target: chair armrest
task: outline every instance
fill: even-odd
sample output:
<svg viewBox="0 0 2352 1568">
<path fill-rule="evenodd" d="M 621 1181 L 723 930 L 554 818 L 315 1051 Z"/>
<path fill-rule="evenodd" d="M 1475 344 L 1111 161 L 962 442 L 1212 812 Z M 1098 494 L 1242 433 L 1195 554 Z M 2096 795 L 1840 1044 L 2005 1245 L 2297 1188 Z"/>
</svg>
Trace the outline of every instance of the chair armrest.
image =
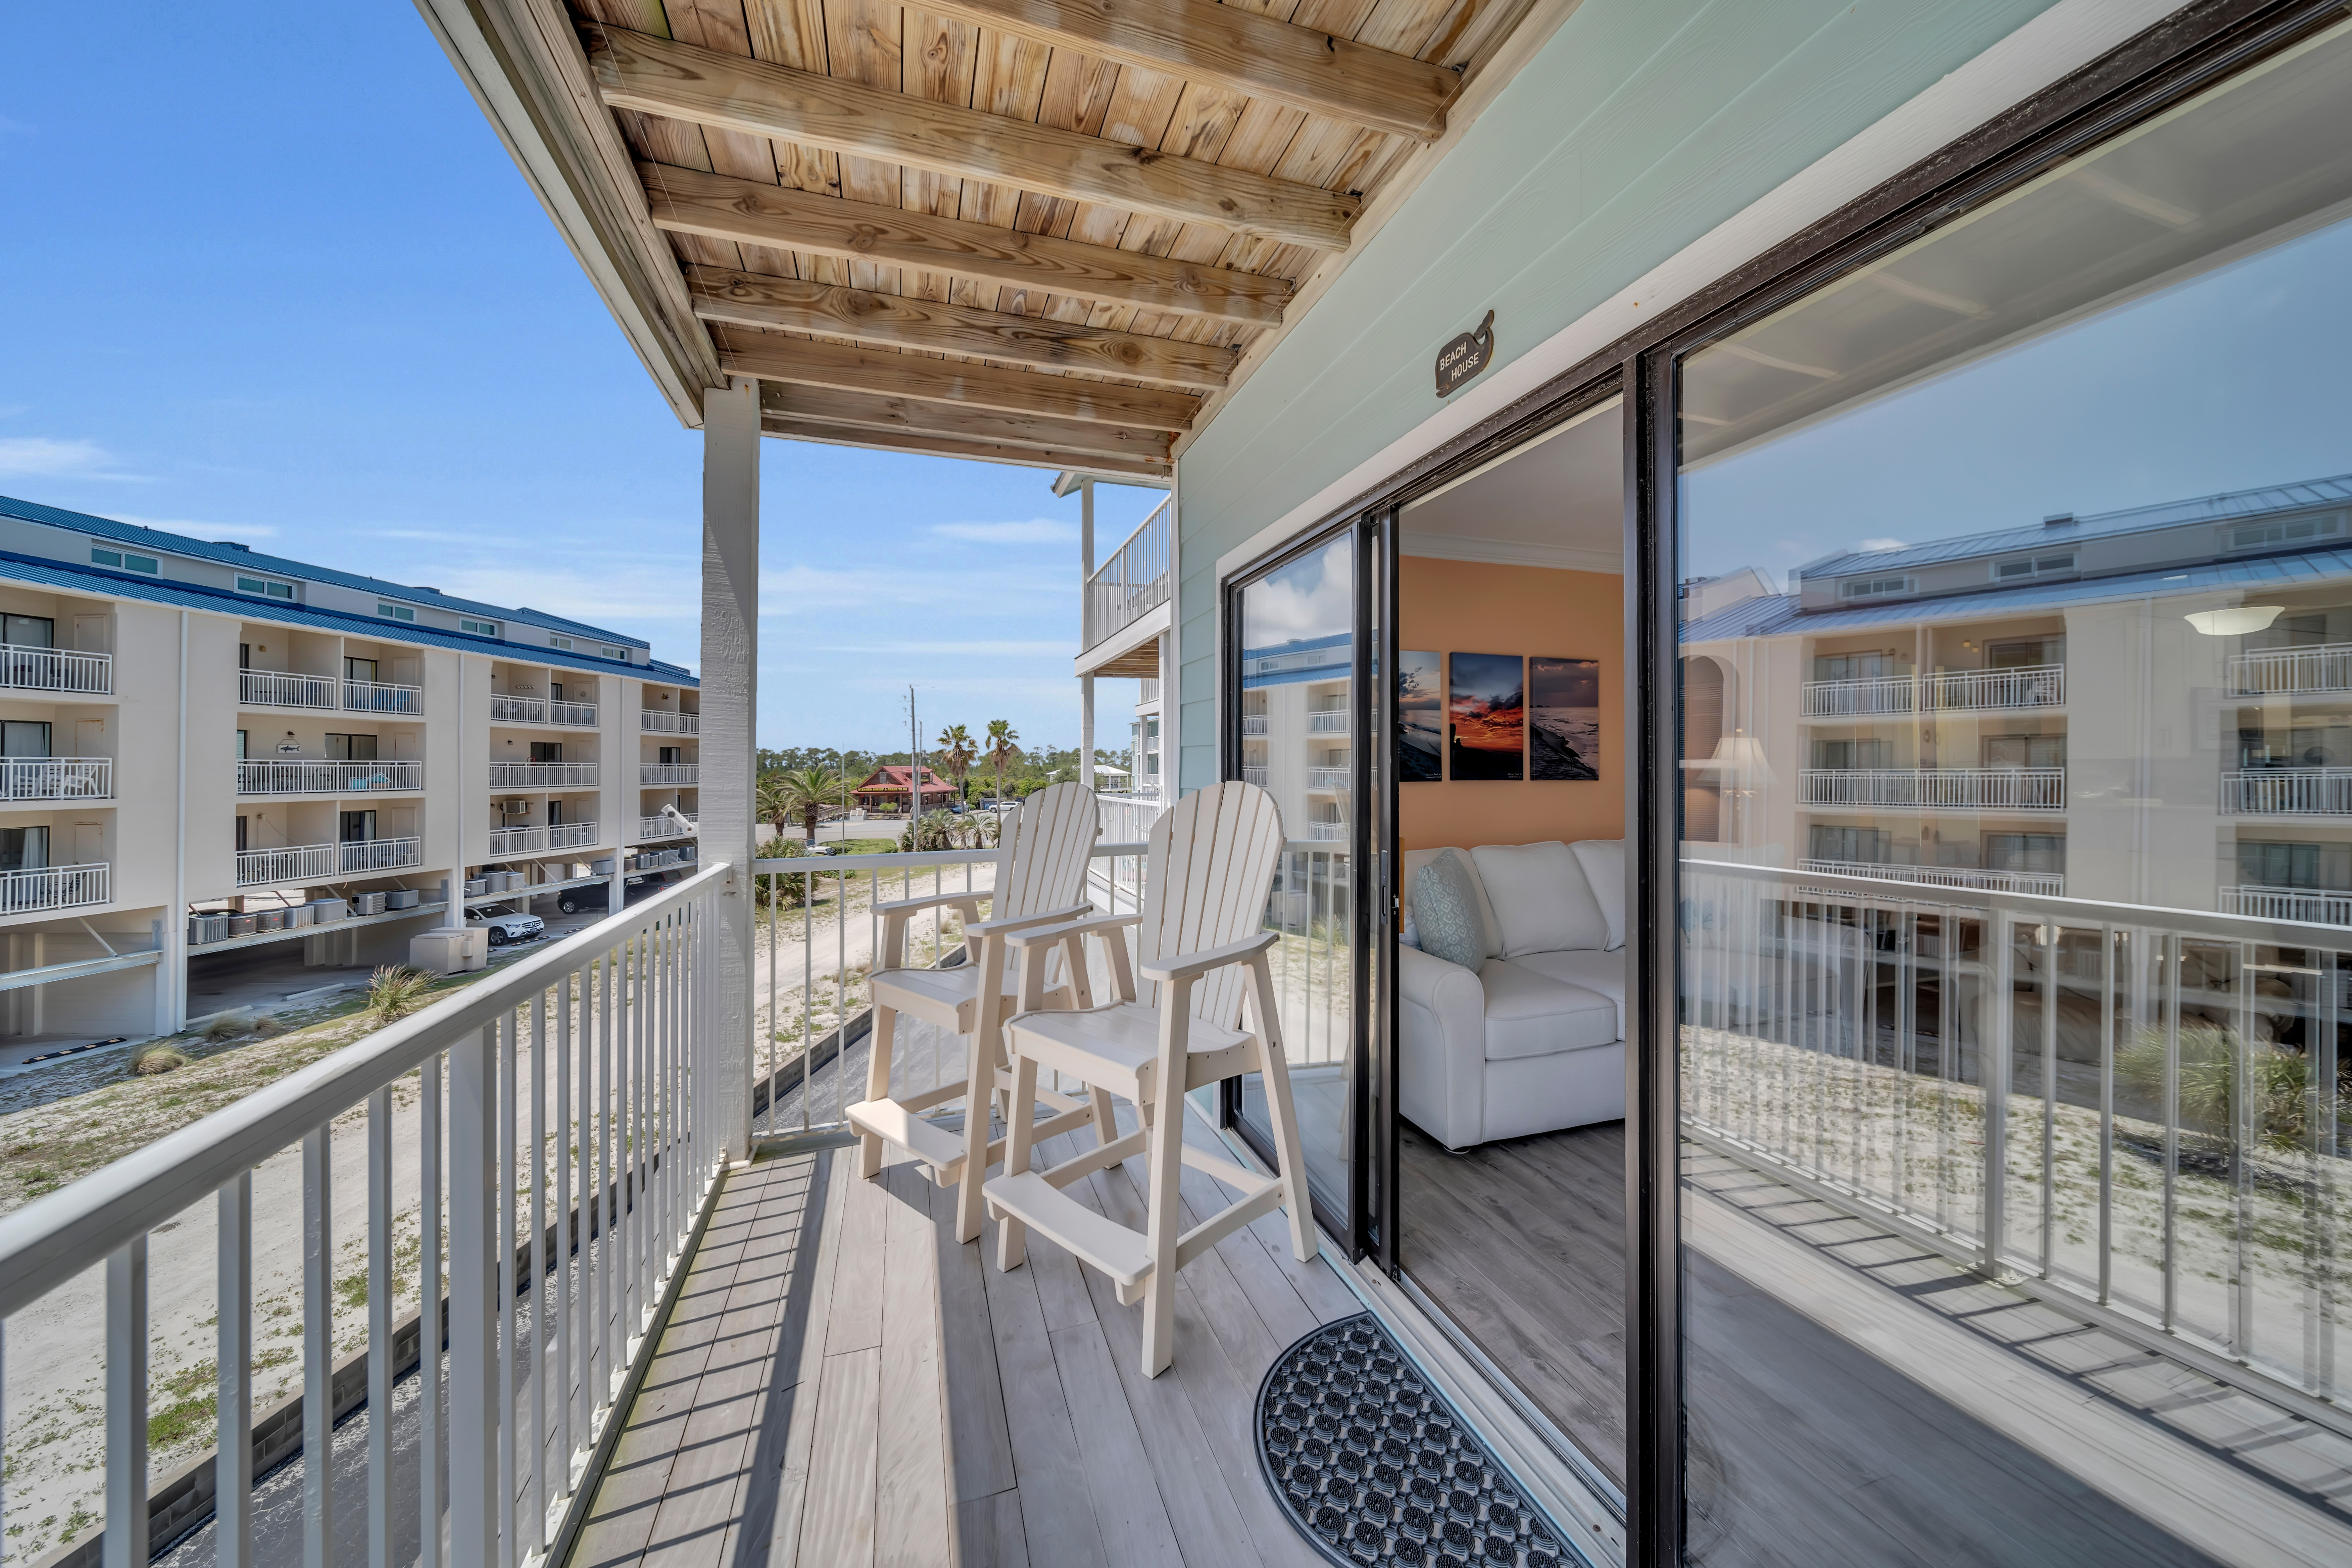
<svg viewBox="0 0 2352 1568">
<path fill-rule="evenodd" d="M 1213 949 L 1166 958 L 1139 966 L 1138 973 L 1143 978 L 1162 982 L 1195 977 L 1213 970 L 1246 960 L 1265 951 L 1273 944 L 1280 933 L 1264 930 L 1248 938 Z"/>
<path fill-rule="evenodd" d="M 1020 950 L 1034 946 L 1049 947 L 1074 936 L 1104 935 L 1119 929 L 1140 923 L 1141 916 L 1138 911 L 1122 914 L 1091 916 L 1054 926 L 1032 927 L 1008 932 L 1005 939 L 1010 947 Z"/>
<path fill-rule="evenodd" d="M 930 908 L 951 905 L 975 905 L 992 897 L 992 889 L 981 889 L 971 891 L 938 893 L 873 905 L 873 912 L 884 916 L 910 913 Z"/>
<path fill-rule="evenodd" d="M 1068 921 L 1093 912 L 1091 903 L 1079 903 L 1063 908 L 1021 916 L 1008 916 L 965 923 L 963 930 L 967 937 L 1008 933 L 1040 925 Z"/>
</svg>

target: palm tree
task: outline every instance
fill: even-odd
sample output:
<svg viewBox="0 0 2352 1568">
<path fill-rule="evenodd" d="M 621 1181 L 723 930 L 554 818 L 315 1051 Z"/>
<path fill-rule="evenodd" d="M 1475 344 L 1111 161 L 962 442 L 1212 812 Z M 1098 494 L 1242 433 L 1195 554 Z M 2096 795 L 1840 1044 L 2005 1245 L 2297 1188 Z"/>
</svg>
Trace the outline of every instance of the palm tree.
<svg viewBox="0 0 2352 1568">
<path fill-rule="evenodd" d="M 1000 719 L 989 721 L 986 727 L 986 737 L 989 748 L 985 759 L 993 766 L 996 783 L 995 794 L 1000 813 L 1003 808 L 1004 770 L 1008 763 L 1018 760 L 1019 754 L 1016 743 L 1020 738 L 1009 721 Z"/>
<path fill-rule="evenodd" d="M 827 767 L 818 766 L 767 773 L 758 781 L 758 807 L 761 819 L 774 824 L 780 839 L 792 819 L 798 816 L 803 826 L 806 843 L 814 845 L 818 816 L 843 789 L 843 775 Z"/>
<path fill-rule="evenodd" d="M 962 797 L 965 781 L 979 752 L 965 725 L 956 724 L 943 730 L 938 739 L 940 766 L 954 782 L 959 800 Z"/>
</svg>

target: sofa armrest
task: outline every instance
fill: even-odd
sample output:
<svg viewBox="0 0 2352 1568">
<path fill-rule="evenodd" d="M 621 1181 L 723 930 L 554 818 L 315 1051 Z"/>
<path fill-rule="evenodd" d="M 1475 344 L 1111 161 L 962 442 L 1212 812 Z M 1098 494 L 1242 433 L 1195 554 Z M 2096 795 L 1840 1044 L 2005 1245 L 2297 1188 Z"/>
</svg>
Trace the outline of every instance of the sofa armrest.
<svg viewBox="0 0 2352 1568">
<path fill-rule="evenodd" d="M 1485 991 L 1476 972 L 1402 944 L 1399 948 L 1400 1047 L 1399 1110 L 1414 1124 L 1449 1148 L 1461 1149 L 1483 1142 L 1485 1055 Z"/>
</svg>

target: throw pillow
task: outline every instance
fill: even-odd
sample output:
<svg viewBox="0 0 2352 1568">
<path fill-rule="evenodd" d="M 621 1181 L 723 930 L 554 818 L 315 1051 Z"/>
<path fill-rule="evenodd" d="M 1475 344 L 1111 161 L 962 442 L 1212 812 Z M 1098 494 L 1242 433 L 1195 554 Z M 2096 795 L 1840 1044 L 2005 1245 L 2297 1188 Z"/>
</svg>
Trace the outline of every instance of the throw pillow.
<svg viewBox="0 0 2352 1568">
<path fill-rule="evenodd" d="M 1470 851 L 1500 930 L 1504 957 L 1530 952 L 1606 949 L 1609 936 L 1607 922 L 1578 860 L 1563 842 L 1550 841 L 1520 846 L 1480 846 Z"/>
<path fill-rule="evenodd" d="M 1468 876 L 1450 849 L 1420 868 L 1413 887 L 1413 915 L 1422 950 L 1445 961 L 1476 971 L 1485 958 L 1485 939 Z"/>
<path fill-rule="evenodd" d="M 1570 845 L 1607 921 L 1608 951 L 1622 950 L 1626 939 L 1624 914 L 1624 839 L 1579 841 Z"/>
</svg>

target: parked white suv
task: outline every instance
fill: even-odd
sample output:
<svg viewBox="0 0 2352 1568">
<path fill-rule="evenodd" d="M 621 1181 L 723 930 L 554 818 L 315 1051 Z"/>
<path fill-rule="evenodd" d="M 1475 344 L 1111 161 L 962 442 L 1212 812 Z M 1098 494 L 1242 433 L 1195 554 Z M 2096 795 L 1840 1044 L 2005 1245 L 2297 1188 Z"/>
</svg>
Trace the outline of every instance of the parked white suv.
<svg viewBox="0 0 2352 1568">
<path fill-rule="evenodd" d="M 516 912 L 500 905 L 487 905 L 467 910 L 466 919 L 468 926 L 479 926 L 488 928 L 488 942 L 493 947 L 536 938 L 543 932 L 544 923 L 541 918 L 525 913 Z"/>
</svg>

